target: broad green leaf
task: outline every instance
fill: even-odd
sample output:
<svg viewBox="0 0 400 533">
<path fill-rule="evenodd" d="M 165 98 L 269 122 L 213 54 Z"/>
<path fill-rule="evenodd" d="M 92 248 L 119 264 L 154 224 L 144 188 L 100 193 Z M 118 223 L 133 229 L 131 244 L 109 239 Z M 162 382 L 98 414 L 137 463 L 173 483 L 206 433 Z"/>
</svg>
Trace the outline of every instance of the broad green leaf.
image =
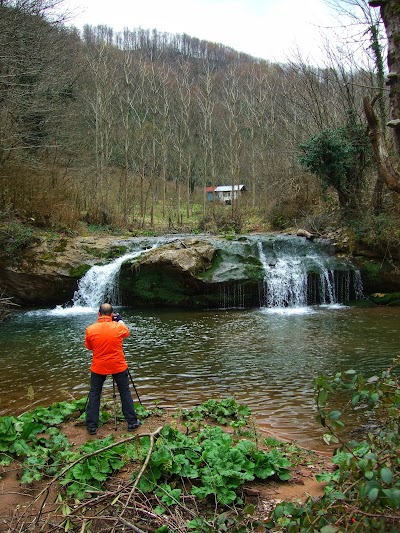
<svg viewBox="0 0 400 533">
<path fill-rule="evenodd" d="M 12 463 L 13 459 L 13 458 L 11 455 L 3 453 L 0 453 L 0 465 L 3 466 L 7 466 Z"/>
<path fill-rule="evenodd" d="M 379 493 L 379 488 L 375 487 L 373 487 L 368 493 L 368 498 L 372 503 L 375 502 L 378 497 Z"/>
<path fill-rule="evenodd" d="M 38 481 L 42 478 L 41 474 L 37 470 L 25 469 L 20 481 L 22 485 L 23 484 L 29 484 L 33 482 L 34 481 Z"/>
<path fill-rule="evenodd" d="M 325 407 L 326 405 L 327 400 L 328 396 L 328 391 L 324 390 L 323 390 L 319 392 L 318 397 L 318 402 L 320 406 Z"/>
<path fill-rule="evenodd" d="M 353 406 L 355 406 L 360 400 L 360 393 L 359 395 L 358 393 L 353 395 L 351 401 Z"/>
<path fill-rule="evenodd" d="M 372 393 L 369 397 L 370 402 L 373 404 L 375 404 L 379 402 L 379 394 L 377 393 Z"/>
<path fill-rule="evenodd" d="M 329 493 L 329 498 L 333 500 L 345 500 L 346 498 L 345 494 L 344 494 L 340 491 L 335 490 Z"/>
<path fill-rule="evenodd" d="M 380 471 L 381 480 L 385 483 L 388 484 L 392 483 L 393 479 L 393 474 L 391 470 L 387 467 L 383 467 Z"/>
<path fill-rule="evenodd" d="M 338 442 L 337 436 L 327 433 L 323 435 L 323 439 L 325 443 L 329 445 L 331 442 L 336 443 Z"/>
<path fill-rule="evenodd" d="M 390 488 L 392 489 L 383 489 L 383 491 L 382 491 L 386 497 L 388 501 L 388 505 L 393 509 L 400 509 L 400 489 L 394 488 Z"/>
<path fill-rule="evenodd" d="M 249 504 L 244 507 L 243 512 L 244 513 L 248 515 L 253 516 L 255 511 L 255 505 L 253 504 Z"/>
</svg>

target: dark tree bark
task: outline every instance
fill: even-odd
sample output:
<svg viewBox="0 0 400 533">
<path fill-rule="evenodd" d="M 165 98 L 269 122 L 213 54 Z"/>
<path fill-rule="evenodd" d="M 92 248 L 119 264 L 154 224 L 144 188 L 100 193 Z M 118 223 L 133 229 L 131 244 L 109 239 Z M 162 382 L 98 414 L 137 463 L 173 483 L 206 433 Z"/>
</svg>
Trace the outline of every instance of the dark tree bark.
<svg viewBox="0 0 400 533">
<path fill-rule="evenodd" d="M 388 42 L 388 54 L 387 59 L 389 70 L 388 82 L 390 91 L 389 94 L 392 119 L 387 125 L 394 129 L 394 133 L 398 155 L 400 159 L 400 6 L 398 0 L 391 0 L 381 4 L 381 15 L 385 25 Z"/>
<path fill-rule="evenodd" d="M 380 7 L 381 16 L 385 26 L 388 43 L 388 50 L 387 61 L 389 69 L 387 84 L 389 87 L 389 92 L 391 119 L 386 125 L 393 130 L 396 151 L 395 160 L 391 160 L 381 127 L 374 108 L 376 98 L 370 100 L 368 97 L 364 98 L 364 109 L 367 119 L 371 141 L 378 169 L 379 175 L 390 190 L 400 193 L 400 174 L 396 167 L 400 160 L 400 12 L 398 0 L 370 0 L 369 5 L 372 7 Z"/>
</svg>

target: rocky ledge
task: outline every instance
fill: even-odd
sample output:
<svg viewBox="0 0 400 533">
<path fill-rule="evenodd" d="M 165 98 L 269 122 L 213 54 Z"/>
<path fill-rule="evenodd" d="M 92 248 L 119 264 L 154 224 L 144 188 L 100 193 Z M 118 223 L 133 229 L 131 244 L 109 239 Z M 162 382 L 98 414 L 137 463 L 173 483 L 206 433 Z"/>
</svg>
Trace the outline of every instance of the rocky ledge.
<svg viewBox="0 0 400 533">
<path fill-rule="evenodd" d="M 215 307 L 250 307 L 259 305 L 264 276 L 263 264 L 260 259 L 259 239 L 272 242 L 278 235 L 258 236 L 252 235 L 230 240 L 208 236 L 191 237 L 185 236 L 164 237 L 152 248 L 157 239 L 126 239 L 108 236 L 104 237 L 46 238 L 38 239 L 23 250 L 21 254 L 3 257 L 0 266 L 0 295 L 12 298 L 14 302 L 24 307 L 43 307 L 66 304 L 73 298 L 80 279 L 92 266 L 110 263 L 115 258 L 122 256 L 132 248 L 132 242 L 147 250 L 138 257 L 126 261 L 122 265 L 119 277 L 119 285 L 122 305 L 134 306 Z M 381 259 L 353 254 L 351 258 L 353 264 L 361 269 L 365 293 L 400 292 L 400 277 L 395 266 Z M 324 245 L 335 258 L 340 257 L 345 264 L 350 257 L 325 239 Z M 276 260 L 272 252 L 267 252 L 267 261 L 272 265 Z M 291 236 L 301 242 L 308 246 L 307 238 Z"/>
</svg>

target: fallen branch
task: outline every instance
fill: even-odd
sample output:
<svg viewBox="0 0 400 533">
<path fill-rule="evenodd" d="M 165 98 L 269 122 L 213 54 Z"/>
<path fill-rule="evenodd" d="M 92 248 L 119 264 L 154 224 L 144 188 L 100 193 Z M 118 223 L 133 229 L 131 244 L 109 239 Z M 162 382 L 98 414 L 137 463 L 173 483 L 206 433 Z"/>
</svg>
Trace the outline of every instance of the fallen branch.
<svg viewBox="0 0 400 533">
<path fill-rule="evenodd" d="M 153 437 L 161 432 L 162 427 L 158 427 L 154 433 L 147 433 L 137 434 L 118 441 L 96 451 L 83 455 L 76 460 L 65 467 L 61 472 L 51 479 L 44 489 L 40 492 L 30 505 L 25 509 L 24 513 L 22 513 L 17 525 L 30 507 L 40 500 L 40 499 L 45 494 L 43 501 L 34 521 L 36 525 L 40 519 L 45 504 L 49 495 L 51 486 L 62 477 L 77 464 L 91 457 L 95 456 L 123 443 L 129 442 L 139 437 L 148 436 Z"/>
<path fill-rule="evenodd" d="M 137 486 L 149 462 L 154 446 L 155 441 L 154 437 L 159 434 L 162 428 L 160 427 L 152 434 L 150 434 L 150 445 L 148 453 L 140 471 L 133 485 L 129 495 L 125 504 L 119 516 L 121 519 L 128 505 L 132 495 L 136 489 Z M 114 504 L 117 500 L 114 500 L 112 503 Z"/>
</svg>

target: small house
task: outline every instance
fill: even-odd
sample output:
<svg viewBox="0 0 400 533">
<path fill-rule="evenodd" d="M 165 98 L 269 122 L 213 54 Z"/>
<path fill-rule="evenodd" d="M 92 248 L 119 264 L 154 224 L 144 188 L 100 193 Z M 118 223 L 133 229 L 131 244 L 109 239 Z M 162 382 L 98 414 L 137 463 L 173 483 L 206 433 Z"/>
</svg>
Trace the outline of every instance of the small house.
<svg viewBox="0 0 400 533">
<path fill-rule="evenodd" d="M 232 199 L 235 200 L 246 191 L 245 185 L 228 185 L 226 186 L 216 186 L 214 193 L 216 200 L 220 201 L 226 205 L 231 205 Z"/>
<path fill-rule="evenodd" d="M 214 194 L 216 187 L 214 186 L 210 186 L 206 187 L 206 192 L 207 200 L 209 201 L 213 201 L 214 199 Z"/>
</svg>

